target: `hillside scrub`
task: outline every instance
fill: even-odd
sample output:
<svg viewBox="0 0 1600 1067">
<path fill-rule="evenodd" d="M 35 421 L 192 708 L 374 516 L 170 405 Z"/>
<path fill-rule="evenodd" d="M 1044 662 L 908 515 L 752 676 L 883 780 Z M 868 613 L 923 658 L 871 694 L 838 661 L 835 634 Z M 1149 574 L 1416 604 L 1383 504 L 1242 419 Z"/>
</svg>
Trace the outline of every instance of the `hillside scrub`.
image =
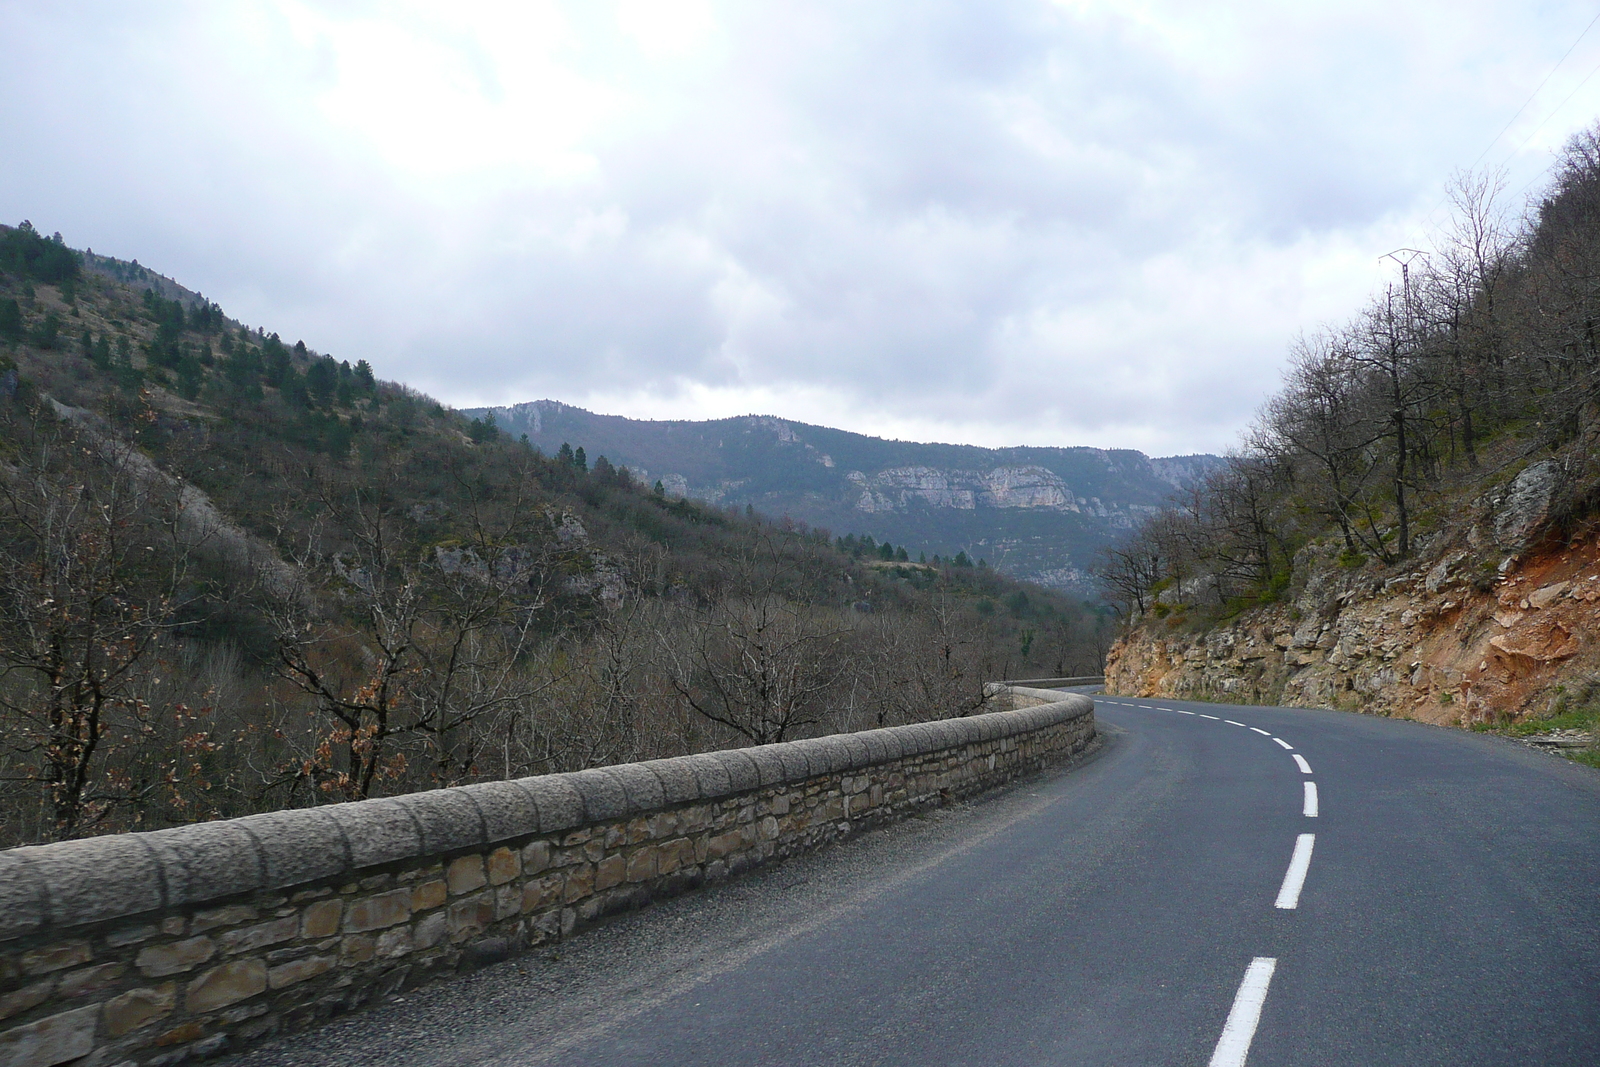
<svg viewBox="0 0 1600 1067">
<path fill-rule="evenodd" d="M 1600 127 L 1571 141 L 1548 183 L 1519 222 L 1510 221 L 1493 178 L 1467 174 L 1454 183 L 1455 218 L 1429 252 L 1395 252 L 1400 275 L 1348 322 L 1297 342 L 1282 390 L 1268 401 L 1237 452 L 1101 560 L 1099 576 L 1125 622 L 1105 668 L 1112 691 L 1339 708 L 1500 730 L 1557 715 L 1561 686 L 1583 688 L 1600 670 L 1600 521 L 1600 361 L 1594 326 L 1600 319 L 1600 133 Z"/>
<path fill-rule="evenodd" d="M 825 530 L 664 496 L 600 456 L 548 455 L 356 365 L 228 319 L 216 305 L 139 265 L 75 251 L 27 226 L 0 230 L 0 309 L 16 319 L 0 342 L 0 845 L 39 842 L 982 712 L 985 682 L 1003 677 L 1096 671 L 1106 643 L 1103 615 L 1078 602 L 977 567 L 912 563 L 904 552 L 848 551 Z"/>
<path fill-rule="evenodd" d="M 1305 578 L 1303 561 L 1327 554 L 1306 549 L 1331 545 L 1341 568 L 1398 574 L 1440 553 L 1492 509 L 1490 537 L 1475 537 L 1475 554 L 1513 553 L 1536 537 L 1575 537 L 1600 502 L 1600 174 L 1599 127 L 1570 141 L 1545 192 L 1532 202 L 1520 224 L 1508 221 L 1500 182 L 1491 175 L 1459 175 L 1451 189 L 1454 217 L 1430 252 L 1394 252 L 1400 275 L 1347 323 L 1302 338 L 1293 348 L 1284 386 L 1266 405 L 1235 454 L 1102 558 L 1098 570 L 1103 586 L 1125 618 L 1204 628 L 1260 604 L 1276 602 Z"/>
</svg>

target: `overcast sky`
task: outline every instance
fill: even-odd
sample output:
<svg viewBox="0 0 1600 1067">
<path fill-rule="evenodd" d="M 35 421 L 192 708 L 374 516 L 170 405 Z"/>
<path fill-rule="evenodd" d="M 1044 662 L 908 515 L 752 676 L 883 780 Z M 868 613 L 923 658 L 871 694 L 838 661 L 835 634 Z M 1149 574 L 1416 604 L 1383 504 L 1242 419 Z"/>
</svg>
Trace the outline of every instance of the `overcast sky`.
<svg viewBox="0 0 1600 1067">
<path fill-rule="evenodd" d="M 1385 277 L 1382 253 L 1426 240 L 1452 170 L 1504 164 L 1512 195 L 1537 184 L 1561 143 L 1600 114 L 1600 31 L 1596 3 L 1346 1 L 1331 3 L 1058 2 L 591 0 L 579 3 L 79 3 L 0 0 L 0 216 L 151 267 L 219 301 L 229 313 L 464 406 L 548 397 L 631 417 L 703 418 L 760 412 L 888 436 L 985 444 L 1088 444 L 1165 454 L 1226 449 L 1275 383 L 1294 333 L 1348 315 Z"/>
</svg>

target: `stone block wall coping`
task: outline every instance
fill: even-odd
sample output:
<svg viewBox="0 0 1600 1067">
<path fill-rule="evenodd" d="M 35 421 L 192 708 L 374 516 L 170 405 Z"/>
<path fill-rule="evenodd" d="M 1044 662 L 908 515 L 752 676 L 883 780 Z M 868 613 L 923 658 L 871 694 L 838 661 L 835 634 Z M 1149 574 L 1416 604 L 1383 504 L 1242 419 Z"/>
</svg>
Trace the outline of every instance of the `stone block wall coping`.
<svg viewBox="0 0 1600 1067">
<path fill-rule="evenodd" d="M 320 881 L 383 864 L 483 849 L 498 842 L 543 835 L 831 774 L 844 773 L 973 743 L 1001 740 L 1093 714 L 1093 702 L 1082 696 L 1010 687 L 1016 710 L 831 736 L 311 808 L 287 810 L 147 832 L 112 835 L 0 851 L 0 942 L 28 935 Z"/>
</svg>

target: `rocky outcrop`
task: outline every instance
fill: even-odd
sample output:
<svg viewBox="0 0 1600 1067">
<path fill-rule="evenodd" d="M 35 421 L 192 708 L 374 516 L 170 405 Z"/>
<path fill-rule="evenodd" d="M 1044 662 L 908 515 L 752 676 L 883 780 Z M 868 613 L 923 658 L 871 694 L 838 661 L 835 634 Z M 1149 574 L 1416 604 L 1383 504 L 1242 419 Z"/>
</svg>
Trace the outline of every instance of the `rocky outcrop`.
<svg viewBox="0 0 1600 1067">
<path fill-rule="evenodd" d="M 852 470 L 845 475 L 857 495 L 854 507 L 869 514 L 903 511 L 917 502 L 932 507 L 971 511 L 977 508 L 1026 509 L 1074 513 L 1112 520 L 1113 524 L 1128 528 L 1136 518 L 1159 510 L 1154 506 L 1113 502 L 1108 505 L 1097 497 L 1076 496 L 1063 478 L 1041 465 L 998 467 L 988 471 L 943 470 L 925 466 L 892 467 L 870 474 Z"/>
<path fill-rule="evenodd" d="M 1126 634 L 1108 654 L 1108 692 L 1351 709 L 1456 725 L 1511 719 L 1546 707 L 1557 684 L 1588 681 L 1600 670 L 1600 541 L 1595 537 L 1500 561 L 1460 547 L 1400 575 L 1342 568 L 1331 552 L 1305 552 L 1295 568 L 1308 577 L 1293 600 L 1252 611 L 1202 632 L 1188 632 L 1181 621 L 1151 619 Z M 1507 495 L 1516 518 L 1494 524 L 1496 532 L 1537 524 L 1540 476 L 1514 481 Z"/>
</svg>

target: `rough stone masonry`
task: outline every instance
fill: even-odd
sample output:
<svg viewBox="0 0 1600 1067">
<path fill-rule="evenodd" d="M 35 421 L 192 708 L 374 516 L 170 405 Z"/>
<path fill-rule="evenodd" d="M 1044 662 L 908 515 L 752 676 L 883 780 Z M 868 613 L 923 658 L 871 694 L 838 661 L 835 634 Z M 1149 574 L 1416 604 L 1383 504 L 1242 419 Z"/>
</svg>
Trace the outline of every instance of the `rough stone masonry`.
<svg viewBox="0 0 1600 1067">
<path fill-rule="evenodd" d="M 1095 731 L 1092 700 L 1013 686 L 1005 690 L 1017 710 L 749 748 L 53 844 L 0 851 L 0 1067 L 163 1065 L 212 1054 L 318 1021 L 404 987 L 566 936 L 595 920 L 997 785 L 1067 759 L 1091 743 Z"/>
</svg>

